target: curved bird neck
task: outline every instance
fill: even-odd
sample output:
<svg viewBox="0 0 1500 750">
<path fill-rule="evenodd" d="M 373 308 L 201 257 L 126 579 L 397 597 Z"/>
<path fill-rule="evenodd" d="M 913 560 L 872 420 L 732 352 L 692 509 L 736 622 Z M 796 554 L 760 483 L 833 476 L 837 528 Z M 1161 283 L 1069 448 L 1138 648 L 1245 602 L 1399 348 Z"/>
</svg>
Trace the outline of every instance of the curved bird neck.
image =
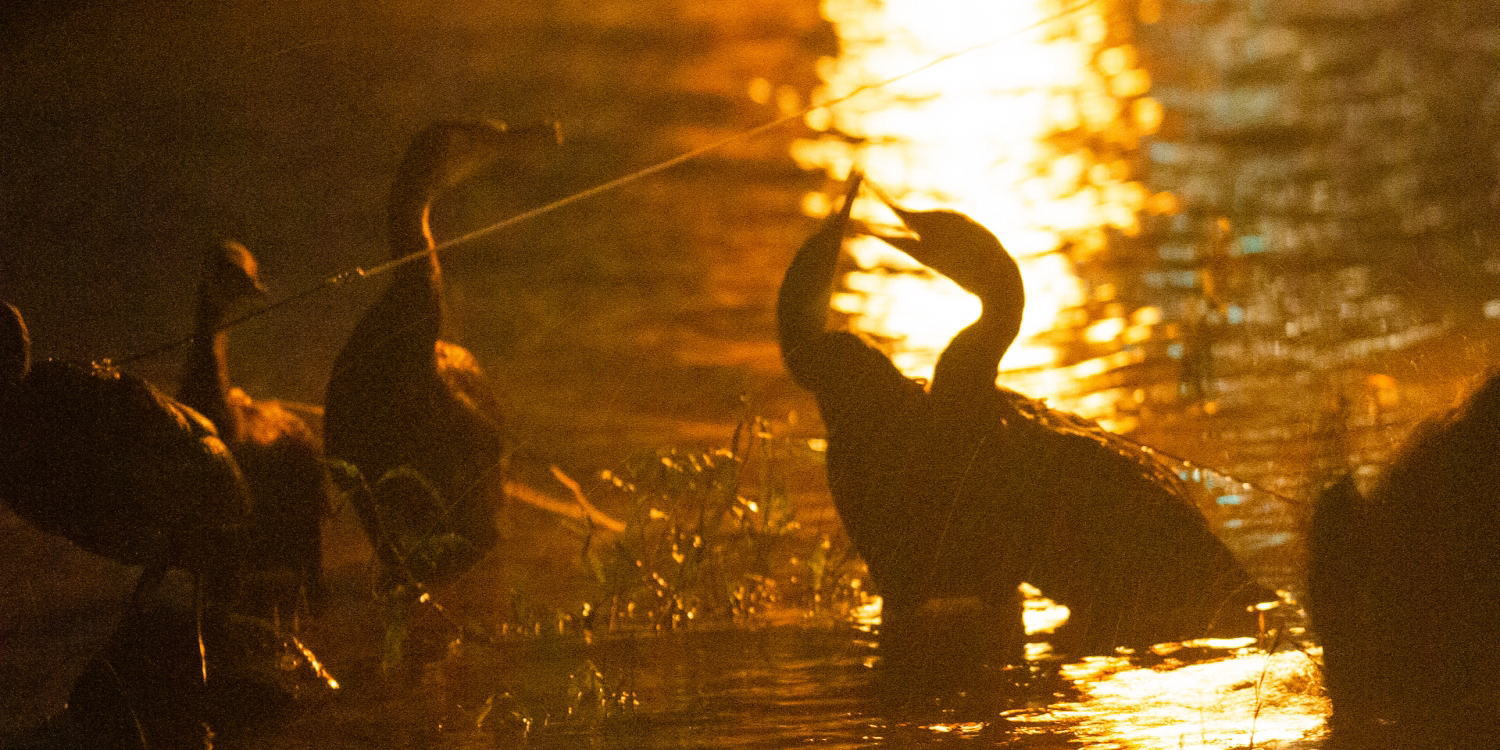
<svg viewBox="0 0 1500 750">
<path fill-rule="evenodd" d="M 989 392 L 994 389 L 1000 361 L 1019 335 L 1024 304 L 1024 294 L 1018 270 L 1013 277 L 1007 273 L 998 278 L 992 288 L 985 290 L 968 290 L 980 296 L 982 310 L 975 322 L 959 332 L 941 354 L 934 370 L 931 391 L 935 396 L 970 396 Z"/>
<path fill-rule="evenodd" d="M 388 206 L 388 237 L 392 260 L 427 251 L 426 255 L 394 268 L 391 282 L 379 299 L 365 311 L 342 356 L 379 359 L 392 372 L 407 372 L 409 367 L 431 368 L 434 355 L 433 348 L 442 328 L 442 314 L 440 292 L 440 268 L 435 254 L 430 252 L 435 246 L 430 225 L 431 206 L 434 190 L 428 188 L 424 179 L 397 178 Z"/>
<path fill-rule="evenodd" d="M 29 332 L 18 310 L 5 301 L 0 301 L 0 396 L 10 387 L 17 386 L 25 380 L 31 365 L 31 345 Z"/>
<path fill-rule="evenodd" d="M 394 271 L 398 278 L 411 277 L 420 280 L 435 280 L 441 271 L 435 254 L 430 252 L 436 245 L 431 229 L 430 218 L 434 197 L 431 190 L 418 187 L 406 187 L 398 184 L 391 197 L 388 210 L 388 238 L 392 260 L 428 250 L 426 258 L 410 261 Z"/>
<path fill-rule="evenodd" d="M 186 360 L 179 395 L 180 400 L 210 420 L 218 429 L 223 439 L 232 440 L 239 431 L 237 416 L 229 403 L 230 380 L 227 361 L 228 332 L 220 329 L 226 318 L 227 306 L 200 286 L 194 321 L 194 334 Z"/>
<path fill-rule="evenodd" d="M 797 350 L 826 330 L 829 305 L 842 242 L 861 180 L 857 175 L 851 179 L 841 206 L 827 217 L 815 233 L 798 249 L 785 274 L 778 292 L 777 309 L 778 336 L 785 360 L 796 377 Z"/>
<path fill-rule="evenodd" d="M 825 331 L 836 266 L 840 247 L 841 231 L 824 228 L 815 235 L 798 251 L 785 274 L 778 296 L 778 333 L 783 350 L 801 346 L 809 339 Z"/>
</svg>

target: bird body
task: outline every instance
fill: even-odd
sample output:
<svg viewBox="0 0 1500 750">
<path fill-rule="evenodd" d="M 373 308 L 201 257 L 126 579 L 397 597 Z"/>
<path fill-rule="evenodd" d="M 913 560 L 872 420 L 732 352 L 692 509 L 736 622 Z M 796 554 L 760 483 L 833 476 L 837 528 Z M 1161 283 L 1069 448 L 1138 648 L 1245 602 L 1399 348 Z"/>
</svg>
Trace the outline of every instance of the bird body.
<svg viewBox="0 0 1500 750">
<path fill-rule="evenodd" d="M 1309 530 L 1308 613 L 1323 646 L 1325 684 L 1333 704 L 1333 724 L 1337 735 L 1386 730 L 1398 736 L 1383 746 L 1484 747 L 1500 741 L 1500 658 L 1493 647 L 1500 635 L 1500 469 L 1500 374 L 1493 374 L 1457 409 L 1426 422 L 1410 437 L 1365 497 L 1348 477 L 1327 489 L 1316 502 Z"/>
<path fill-rule="evenodd" d="M 1006 576 L 1030 583 L 1071 609 L 1068 623 L 1052 640 L 1061 652 L 1107 653 L 1120 646 L 1139 648 L 1162 642 L 1218 635 L 1255 633 L 1256 617 L 1248 608 L 1275 595 L 1256 584 L 1212 531 L 1193 500 L 1193 488 L 1138 447 L 1092 422 L 1007 389 L 994 387 L 961 418 L 934 416 L 928 444 L 943 447 L 926 463 L 925 478 L 934 517 L 943 519 L 929 536 L 942 540 L 930 552 L 930 564 L 959 582 L 976 570 L 1006 571 Z"/>
<path fill-rule="evenodd" d="M 833 501 L 844 525 L 882 590 L 896 587 L 892 584 L 913 567 L 901 562 L 911 548 L 904 538 L 911 527 L 912 466 L 920 465 L 920 444 L 910 438 L 929 420 L 928 397 L 922 386 L 901 373 L 884 354 L 854 333 L 827 330 L 828 308 L 841 241 L 862 179 L 855 174 L 842 203 L 796 253 L 783 279 L 777 302 L 778 336 L 784 363 L 795 381 L 813 394 L 827 430 L 826 473 Z"/>
<path fill-rule="evenodd" d="M 228 333 L 222 327 L 235 303 L 262 292 L 256 261 L 249 251 L 237 242 L 226 241 L 209 252 L 197 296 L 194 337 L 180 384 L 178 398 L 211 419 L 239 464 L 254 498 L 252 565 L 259 573 L 288 570 L 292 577 L 271 589 L 284 589 L 277 605 L 295 605 L 299 587 L 311 596 L 318 592 L 321 569 L 321 520 L 330 503 L 331 489 L 323 463 L 320 442 L 304 421 L 274 401 L 252 399 L 241 389 L 231 386 L 227 361 Z"/>
<path fill-rule="evenodd" d="M 980 297 L 982 314 L 944 349 L 928 389 L 902 375 L 881 352 L 849 333 L 823 330 L 834 265 L 860 179 L 854 179 L 844 204 L 797 253 L 783 283 L 777 311 L 784 359 L 795 380 L 813 392 L 828 428 L 828 478 L 836 507 L 885 599 L 886 620 L 899 622 L 930 598 L 978 597 L 1015 620 L 1012 636 L 1020 637 L 1016 587 L 1025 580 L 1071 608 L 1070 624 L 1059 638 L 1067 650 L 1092 653 L 1205 635 L 1221 613 L 1243 613 L 1243 606 L 1271 596 L 1253 583 L 1193 506 L 1188 488 L 1154 458 L 1090 421 L 1058 411 L 995 384 L 1000 358 L 1018 334 L 1024 300 L 1019 269 L 992 234 L 966 216 L 952 211 L 909 212 L 881 196 L 916 236 L 880 237 Z"/>
<path fill-rule="evenodd" d="M 238 466 L 213 425 L 199 413 L 138 378 L 105 365 L 80 366 L 52 359 L 31 364 L 21 315 L 10 305 L 0 305 L 0 315 L 23 333 L 0 350 L 23 352 L 0 381 L 0 495 L 18 515 L 45 531 L 65 537 L 85 549 L 126 564 L 147 566 L 149 575 L 175 565 L 207 576 L 211 595 L 228 595 L 238 568 L 244 530 L 253 502 Z"/>
</svg>

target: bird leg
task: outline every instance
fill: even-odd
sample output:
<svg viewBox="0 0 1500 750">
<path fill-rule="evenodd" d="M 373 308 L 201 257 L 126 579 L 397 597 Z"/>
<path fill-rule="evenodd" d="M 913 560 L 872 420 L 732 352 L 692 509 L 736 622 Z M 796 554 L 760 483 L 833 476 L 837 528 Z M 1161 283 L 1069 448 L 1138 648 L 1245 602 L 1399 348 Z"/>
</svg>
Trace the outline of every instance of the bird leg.
<svg viewBox="0 0 1500 750">
<path fill-rule="evenodd" d="M 205 604 L 204 597 L 204 583 L 202 574 L 194 572 L 193 578 L 192 594 L 195 625 L 195 636 L 199 659 L 201 677 L 203 684 L 207 685 L 208 675 L 205 643 L 203 633 L 203 617 Z"/>
</svg>

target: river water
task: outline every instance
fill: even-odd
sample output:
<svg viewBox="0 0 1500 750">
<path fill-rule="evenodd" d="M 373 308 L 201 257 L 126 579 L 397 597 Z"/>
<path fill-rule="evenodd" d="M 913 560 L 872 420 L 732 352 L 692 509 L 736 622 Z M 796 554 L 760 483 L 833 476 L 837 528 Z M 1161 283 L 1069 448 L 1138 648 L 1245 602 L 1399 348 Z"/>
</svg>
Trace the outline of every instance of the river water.
<svg viewBox="0 0 1500 750">
<path fill-rule="evenodd" d="M 1036 748 L 1315 747 L 1324 704 L 1311 690 L 1316 672 L 1303 654 L 1222 656 L 1189 667 L 1167 662 L 1161 668 L 1132 668 L 1122 659 L 1097 659 L 1087 663 L 1034 665 L 1030 671 L 982 678 L 939 662 L 926 665 L 921 675 L 883 670 L 871 634 L 854 628 L 776 627 L 640 635 L 586 644 L 581 639 L 543 638 L 484 654 L 469 652 L 429 670 L 420 686 L 344 701 L 263 737 L 236 739 L 251 747 L 536 748 L 903 747 L 962 743 L 972 747 Z M 371 706 L 380 706 L 380 719 L 371 719 Z"/>
<path fill-rule="evenodd" d="M 633 512 L 600 471 L 663 446 L 725 446 L 747 414 L 783 450 L 775 492 L 763 477 L 748 493 L 764 506 L 781 497 L 795 514 L 782 569 L 755 573 L 780 586 L 784 601 L 705 626 L 579 630 L 580 606 L 602 600 L 581 532 L 525 510 L 507 510 L 508 549 L 447 598 L 451 607 L 499 635 L 490 646 L 466 641 L 402 681 L 380 675 L 378 611 L 369 601 L 369 558 L 346 513 L 329 531 L 333 605 L 305 631 L 344 686 L 341 695 L 287 724 L 218 740 L 223 747 L 895 747 L 958 742 L 998 747 L 1318 747 L 1325 708 L 1310 642 L 1292 624 L 1272 653 L 1246 644 L 1147 658 L 1060 662 L 1043 658 L 1002 674 L 937 663 L 923 675 L 891 669 L 870 631 L 877 621 L 853 562 L 835 583 L 841 605 L 792 603 L 820 539 L 841 541 L 820 475 L 817 412 L 780 368 L 771 306 L 782 270 L 851 165 L 911 207 L 957 207 L 990 226 L 1021 261 L 1029 298 L 1023 338 L 1005 360 L 1001 383 L 1085 415 L 1169 454 L 1185 478 L 1203 483 L 1210 522 L 1265 582 L 1293 592 L 1301 583 L 1300 523 L 1314 488 L 1346 470 L 1366 477 L 1419 419 L 1450 403 L 1494 358 L 1493 227 L 1481 210 L 1495 182 L 1475 135 L 1493 132 L 1453 102 L 1488 99 L 1490 83 L 1381 37 L 1387 3 L 1132 2 L 783 0 L 755 3 L 412 0 L 375 5 L 228 3 L 196 11 L 158 2 L 79 3 L 14 11 L 15 43 L 2 52 L 7 81 L 3 215 L 11 233 L 0 261 L 0 294 L 28 313 L 41 355 L 122 358 L 185 332 L 200 246 L 230 233 L 258 252 L 277 294 L 382 258 L 382 193 L 405 137 L 435 115 L 560 120 L 566 143 L 511 174 L 481 178 L 437 207 L 441 239 L 872 85 L 872 90 L 685 164 L 460 248 L 445 258 L 454 338 L 473 350 L 507 396 L 528 482 L 566 499 L 542 467 L 558 465 L 610 514 Z M 131 575 L 8 521 L 2 673 L 6 732 L 59 708 L 69 681 L 112 622 Z M 850 326 L 883 342 L 906 373 L 923 378 L 946 340 L 978 311 L 972 298 L 867 239 L 849 241 L 850 268 L 833 303 Z M 318 404 L 329 363 L 378 281 L 290 307 L 234 332 L 234 377 L 253 394 Z M 1442 4 L 1421 26 L 1431 39 L 1456 22 L 1470 53 L 1493 55 L 1495 31 Z M 171 383 L 178 366 L 171 354 L 131 364 L 156 382 Z M 864 199 L 860 218 L 889 223 Z"/>
</svg>

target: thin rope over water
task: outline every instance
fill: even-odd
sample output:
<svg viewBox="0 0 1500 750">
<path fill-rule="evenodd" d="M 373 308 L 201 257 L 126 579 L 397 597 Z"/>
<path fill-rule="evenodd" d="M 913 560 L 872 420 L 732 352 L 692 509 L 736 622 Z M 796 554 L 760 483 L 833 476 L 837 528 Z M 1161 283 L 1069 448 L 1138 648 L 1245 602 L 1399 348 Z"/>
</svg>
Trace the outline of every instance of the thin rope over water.
<svg viewBox="0 0 1500 750">
<path fill-rule="evenodd" d="M 738 132 L 668 159 L 441 242 L 430 249 L 415 252 L 369 267 L 355 267 L 330 276 L 297 292 L 228 320 L 215 331 L 229 330 L 325 291 L 345 286 L 352 282 L 381 275 L 431 254 L 436 255 L 530 220 L 665 171 L 746 139 L 750 139 L 805 117 L 812 112 L 844 103 L 867 92 L 880 89 L 956 59 L 993 46 L 1012 38 L 1063 19 L 1092 5 L 1099 0 L 1080 0 L 1048 16 L 990 39 L 934 58 L 912 69 L 883 80 L 859 86 L 840 96 L 816 102 L 752 128 Z M 1209 471 L 1247 488 L 1295 506 L 1305 504 L 1295 498 L 1236 479 L 1225 473 L 1171 454 L 1122 435 L 1124 439 L 1140 448 L 1191 469 Z M 157 356 L 185 346 L 195 339 L 190 335 L 117 359 L 104 359 L 103 364 L 121 366 Z"/>
<path fill-rule="evenodd" d="M 363 269 L 354 269 L 328 278 L 302 290 L 233 318 L 218 326 L 215 331 L 230 330 L 251 320 L 312 296 L 320 291 L 341 285 L 347 281 L 344 277 L 351 274 L 362 275 Z M 121 366 L 160 355 L 191 343 L 196 337 L 189 335 L 141 352 L 118 359 L 105 358 L 101 363 L 107 366 Z"/>
</svg>

